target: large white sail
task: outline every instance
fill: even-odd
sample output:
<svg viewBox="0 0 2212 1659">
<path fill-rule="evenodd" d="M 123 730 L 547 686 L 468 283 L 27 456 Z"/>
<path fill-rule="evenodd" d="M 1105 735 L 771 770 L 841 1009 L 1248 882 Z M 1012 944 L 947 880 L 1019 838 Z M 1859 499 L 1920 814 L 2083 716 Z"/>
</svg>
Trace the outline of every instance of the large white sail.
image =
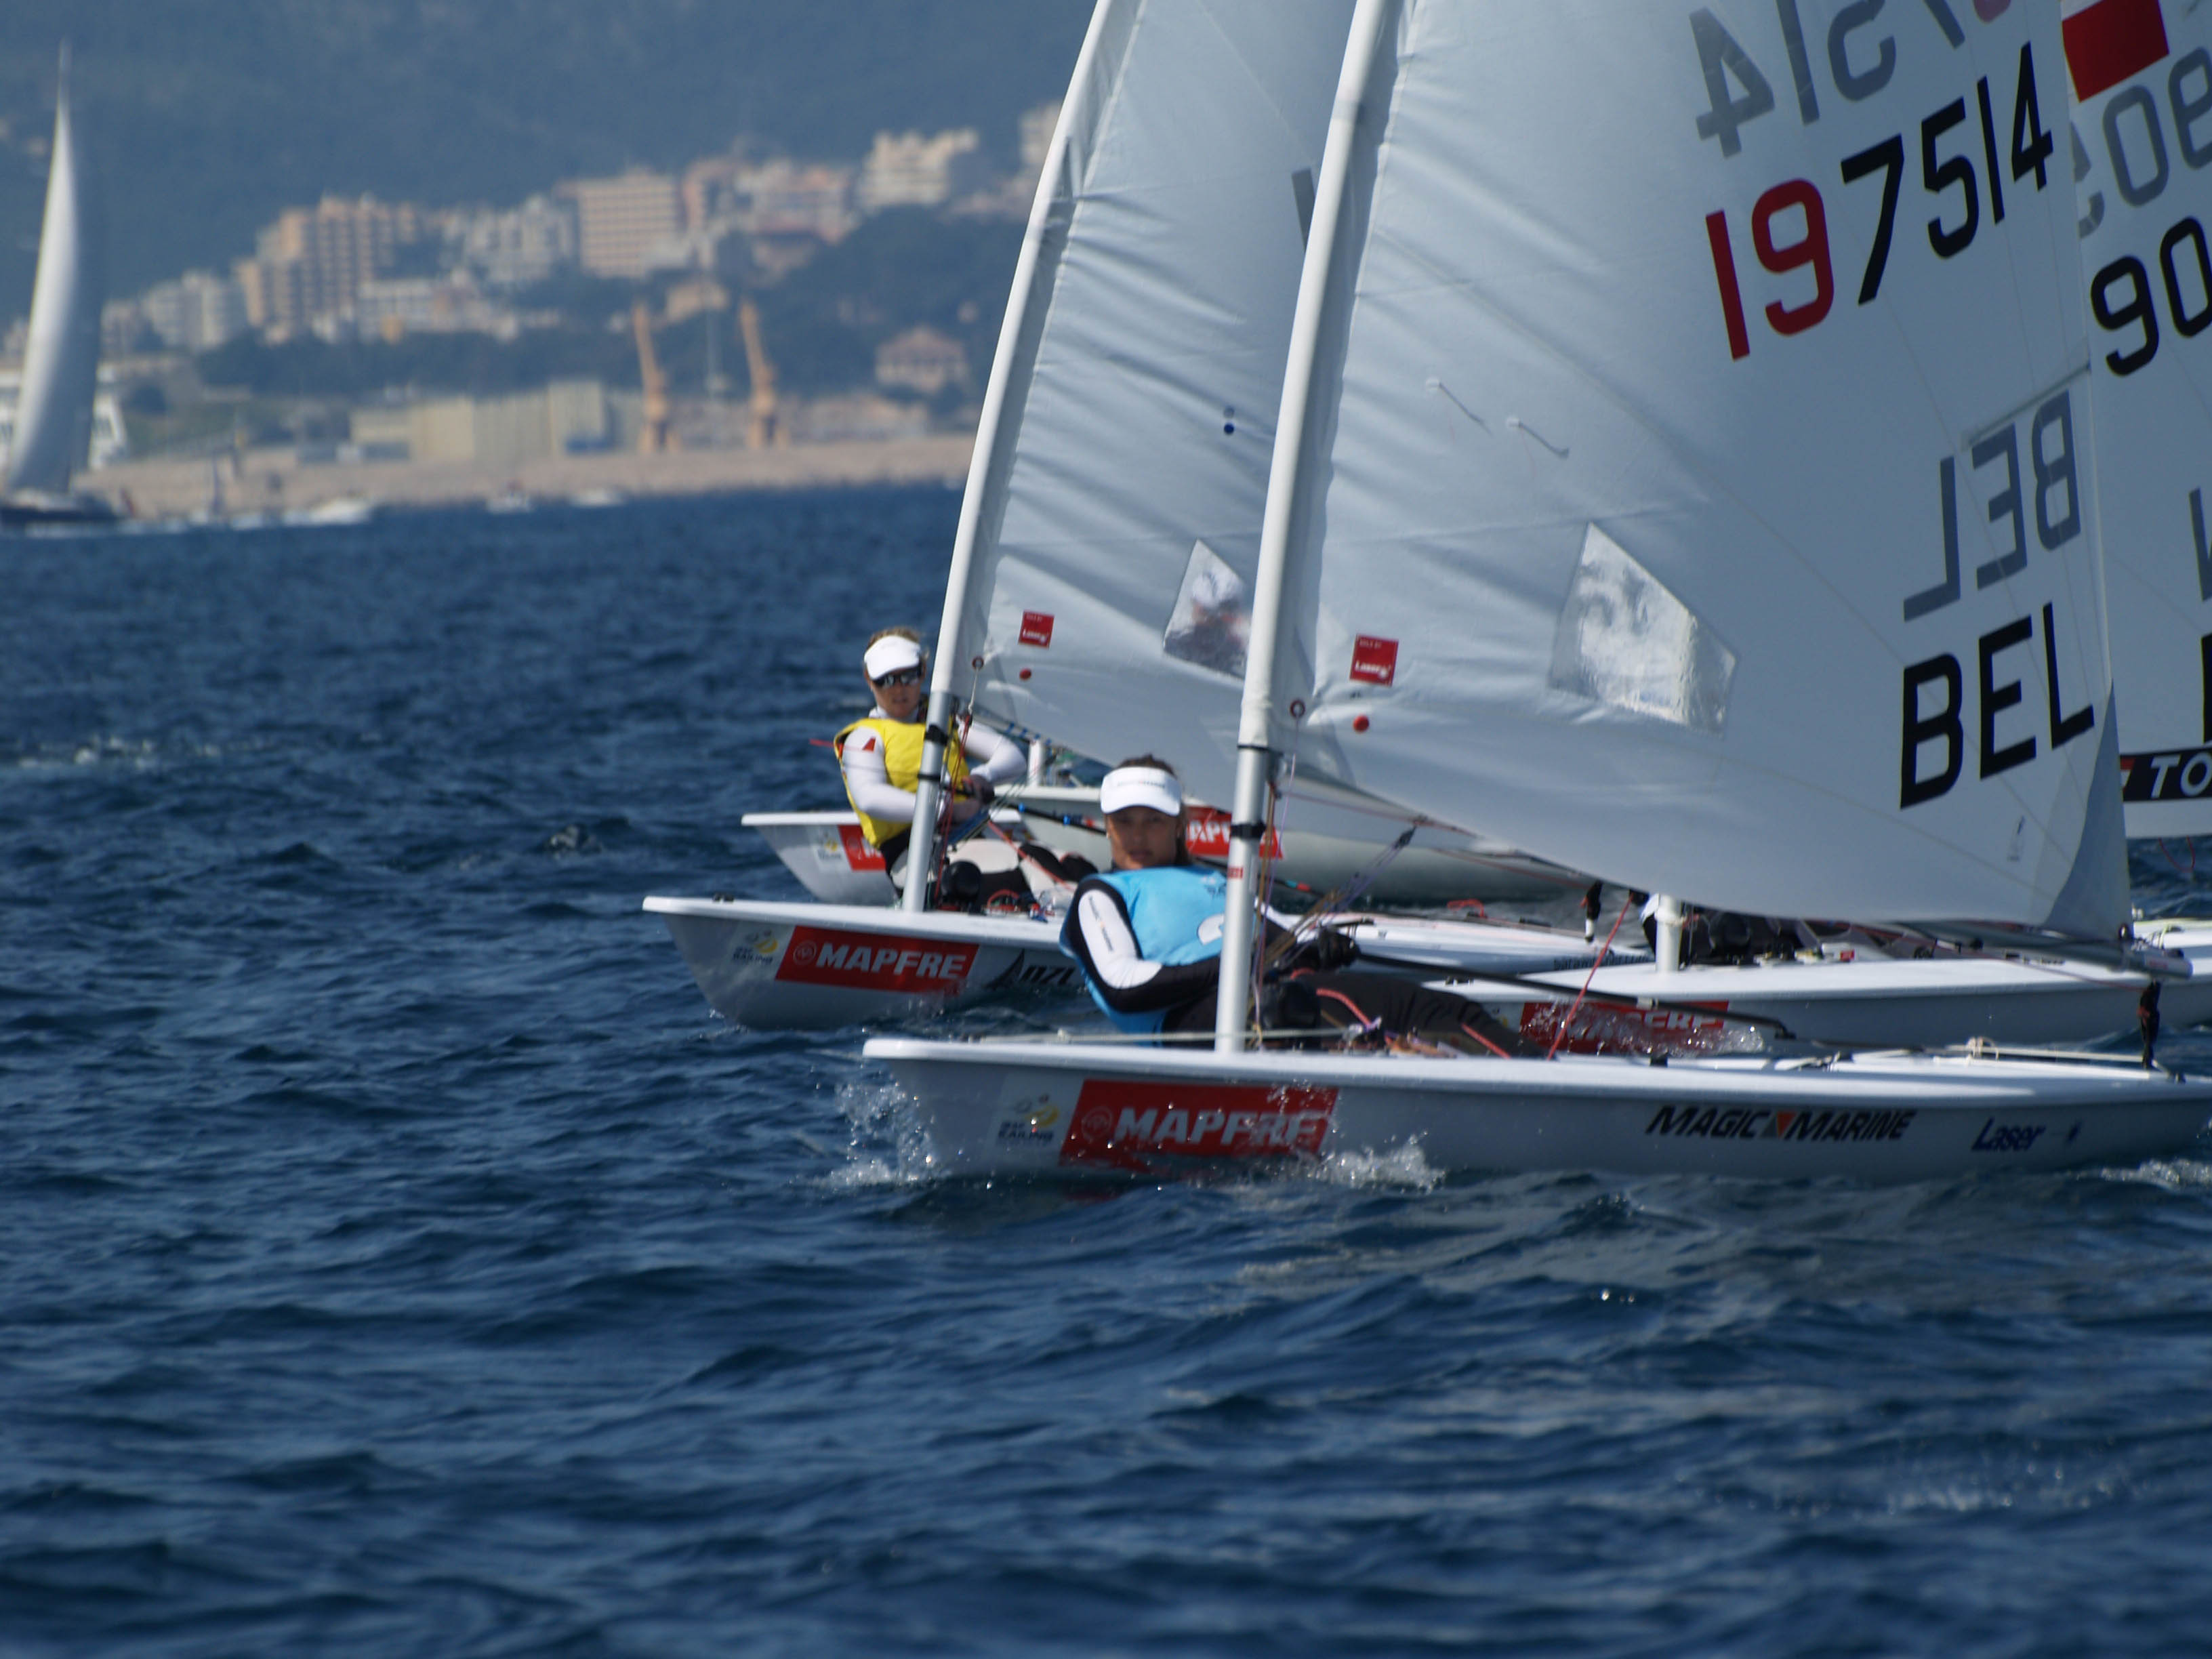
<svg viewBox="0 0 2212 1659">
<path fill-rule="evenodd" d="M 2127 832 L 2131 836 L 2191 836 L 2212 832 L 2212 15 L 2200 7 L 2149 0 L 2074 0 L 2063 26 L 2075 101 L 2071 153 L 2089 303 L 2099 475 Z"/>
<path fill-rule="evenodd" d="M 66 47 L 62 54 L 52 155 L 22 377 L 8 463 L 9 489 L 60 494 L 88 456 L 96 383 L 103 280 L 98 224 L 84 165 L 77 152 L 70 117 Z"/>
<path fill-rule="evenodd" d="M 1382 43 L 1349 172 L 1340 302 L 1326 310 L 1290 517 L 1289 645 L 1270 709 L 1303 768 L 1629 884 L 1743 910 L 1910 920 L 1972 918 L 2108 938 L 2127 914 L 2087 383 L 2087 344 L 2064 123 L 2067 94 L 2056 0 L 1926 0 L 1917 5 L 1728 0 L 1681 10 L 1592 0 L 1401 0 Z"/>
<path fill-rule="evenodd" d="M 969 641 L 957 668 L 983 715 L 1112 760 L 1136 748 L 1163 754 L 1212 799 L 1228 798 L 1253 571 L 1304 231 L 1352 0 L 1108 0 L 1063 116 L 1063 145 L 1039 211 L 1048 231 L 1027 284 L 1025 332 L 1001 343 L 1009 378 L 997 426 L 970 492 L 981 486 L 973 580 L 948 599 L 946 637 Z"/>
</svg>

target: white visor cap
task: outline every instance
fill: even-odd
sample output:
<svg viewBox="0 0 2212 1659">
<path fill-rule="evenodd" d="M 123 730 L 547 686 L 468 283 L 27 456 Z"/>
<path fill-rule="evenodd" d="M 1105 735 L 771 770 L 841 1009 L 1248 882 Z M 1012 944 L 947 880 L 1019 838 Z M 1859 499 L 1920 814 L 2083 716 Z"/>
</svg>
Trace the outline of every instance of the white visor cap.
<svg viewBox="0 0 2212 1659">
<path fill-rule="evenodd" d="M 920 667 L 923 660 L 922 648 L 915 641 L 892 635 L 878 640 L 866 648 L 864 659 L 866 675 L 872 683 L 890 673 Z"/>
<path fill-rule="evenodd" d="M 1110 771 L 1101 783 L 1101 809 L 1108 817 L 1130 807 L 1146 807 L 1170 817 L 1179 815 L 1184 801 L 1180 783 L 1172 774 L 1151 767 L 1121 767 Z"/>
</svg>

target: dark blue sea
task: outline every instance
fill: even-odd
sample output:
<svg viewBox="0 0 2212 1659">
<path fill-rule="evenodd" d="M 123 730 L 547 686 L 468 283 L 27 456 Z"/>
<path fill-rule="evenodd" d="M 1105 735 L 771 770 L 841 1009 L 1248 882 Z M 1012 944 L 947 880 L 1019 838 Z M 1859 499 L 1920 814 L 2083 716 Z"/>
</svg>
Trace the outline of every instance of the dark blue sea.
<svg viewBox="0 0 2212 1659">
<path fill-rule="evenodd" d="M 2212 1155 L 2051 1179 L 2012 1176 L 1902 1188 L 1334 1170 L 1101 1192 L 925 1180 L 887 1080 L 860 1059 L 860 1034 L 748 1036 L 711 1015 L 643 896 L 799 893 L 739 814 L 837 800 L 821 738 L 854 709 L 859 641 L 888 620 L 933 627 L 957 496 L 932 489 L 387 518 L 367 527 L 14 540 L 0 562 L 0 1656 L 2203 1655 L 2212 1635 Z M 2154 911 L 2212 905 L 2183 848 L 2138 850 L 2138 897 Z M 2212 1064 L 2212 1038 L 2179 1036 L 2167 1052 Z"/>
</svg>

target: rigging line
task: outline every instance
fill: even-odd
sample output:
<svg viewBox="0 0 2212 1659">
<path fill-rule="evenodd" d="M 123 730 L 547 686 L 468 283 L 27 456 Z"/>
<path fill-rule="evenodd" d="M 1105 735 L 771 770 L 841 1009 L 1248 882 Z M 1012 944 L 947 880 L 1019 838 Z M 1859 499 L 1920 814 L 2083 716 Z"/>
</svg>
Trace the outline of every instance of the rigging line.
<svg viewBox="0 0 2212 1659">
<path fill-rule="evenodd" d="M 1002 827 L 993 823 L 990 829 L 1012 849 L 1018 861 L 1029 865 L 1042 873 L 1056 886 L 1070 886 L 1065 878 L 1052 871 L 1017 841 Z M 1032 895 L 1029 908 L 1034 915 L 1048 916 L 1049 913 L 1042 902 L 1041 896 Z"/>
<path fill-rule="evenodd" d="M 1589 992 L 1595 974 L 1605 962 L 1613 941 L 1625 921 L 1633 896 L 1626 895 L 1615 921 L 1598 954 L 1573 1004 L 1559 1026 L 1546 1056 L 1547 1060 L 1555 1058 L 1558 1051 Z"/>
<path fill-rule="evenodd" d="M 2087 975 L 2084 969 L 2100 969 L 2108 973 L 2138 974 L 2155 981 L 2166 977 L 2190 977 L 2177 969 L 2166 975 L 2145 963 L 2131 966 L 2124 957 L 2106 963 L 2092 954 L 2077 958 L 2057 952 L 2056 941 L 2022 941 L 2021 949 L 2009 951 L 1992 948 L 1978 941 L 1972 949 L 1920 927 L 1896 927 L 1891 937 L 1925 939 L 1936 946 L 1949 946 L 1954 956 L 1933 959 L 2005 963 L 2078 984 L 2100 983 Z M 1887 929 L 1868 928 L 1861 930 L 1878 939 Z M 2046 953 L 2032 958 L 2025 952 L 2040 949 Z"/>
<path fill-rule="evenodd" d="M 1318 899 L 1295 927 L 1286 931 L 1267 951 L 1261 962 L 1262 970 L 1271 968 L 1328 924 L 1328 917 L 1343 912 L 1377 880 L 1399 852 L 1410 842 L 1418 827 L 1410 825 L 1373 860 L 1339 888 Z"/>
</svg>

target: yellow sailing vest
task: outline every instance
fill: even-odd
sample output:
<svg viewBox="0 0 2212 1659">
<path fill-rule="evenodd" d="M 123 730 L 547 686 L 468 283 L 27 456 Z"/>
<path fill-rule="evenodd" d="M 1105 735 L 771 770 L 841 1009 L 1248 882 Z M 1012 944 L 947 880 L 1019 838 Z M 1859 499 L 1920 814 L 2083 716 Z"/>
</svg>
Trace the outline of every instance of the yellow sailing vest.
<svg viewBox="0 0 2212 1659">
<path fill-rule="evenodd" d="M 922 721 L 903 722 L 878 715 L 856 720 L 837 732 L 832 743 L 841 764 L 847 740 L 854 732 L 866 728 L 881 748 L 886 776 L 893 786 L 912 794 L 917 788 L 927 727 Z M 888 841 L 910 832 L 911 823 L 890 821 L 871 816 L 854 802 L 854 808 L 870 846 L 881 849 Z M 963 745 L 957 738 L 945 744 L 945 768 L 948 786 L 963 782 L 969 774 Z"/>
</svg>

